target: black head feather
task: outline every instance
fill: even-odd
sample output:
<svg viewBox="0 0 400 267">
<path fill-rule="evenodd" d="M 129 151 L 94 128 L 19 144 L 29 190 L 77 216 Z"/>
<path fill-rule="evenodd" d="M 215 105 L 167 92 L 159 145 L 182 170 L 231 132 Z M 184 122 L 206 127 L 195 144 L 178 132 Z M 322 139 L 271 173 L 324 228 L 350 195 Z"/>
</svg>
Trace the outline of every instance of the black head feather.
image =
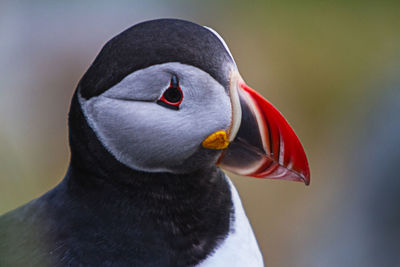
<svg viewBox="0 0 400 267">
<path fill-rule="evenodd" d="M 81 80 L 79 84 L 81 95 L 87 99 L 93 96 L 97 96 L 119 82 L 126 76 L 134 71 L 158 64 L 170 62 L 177 62 L 194 66 L 207 72 L 227 89 L 229 82 L 229 72 L 234 64 L 229 52 L 225 49 L 224 45 L 216 35 L 204 27 L 191 22 L 175 19 L 158 19 L 137 24 L 129 28 L 112 39 L 105 45 L 91 66 Z"/>
</svg>

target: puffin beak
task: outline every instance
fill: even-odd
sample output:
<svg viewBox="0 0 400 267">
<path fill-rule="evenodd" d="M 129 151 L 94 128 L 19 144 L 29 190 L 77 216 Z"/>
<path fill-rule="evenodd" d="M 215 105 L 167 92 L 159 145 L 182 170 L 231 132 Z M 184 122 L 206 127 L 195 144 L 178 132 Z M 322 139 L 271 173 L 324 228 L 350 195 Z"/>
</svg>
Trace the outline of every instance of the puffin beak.
<svg viewBox="0 0 400 267">
<path fill-rule="evenodd" d="M 223 168 L 237 174 L 251 177 L 279 179 L 304 182 L 307 186 L 310 182 L 310 172 L 306 156 L 303 148 L 299 140 L 293 130 L 280 112 L 257 92 L 246 85 L 238 73 L 234 72 L 231 79 L 231 86 L 230 91 L 233 110 L 233 117 L 231 129 L 228 133 L 230 140 L 229 145 L 224 151 L 219 161 L 219 165 Z"/>
</svg>

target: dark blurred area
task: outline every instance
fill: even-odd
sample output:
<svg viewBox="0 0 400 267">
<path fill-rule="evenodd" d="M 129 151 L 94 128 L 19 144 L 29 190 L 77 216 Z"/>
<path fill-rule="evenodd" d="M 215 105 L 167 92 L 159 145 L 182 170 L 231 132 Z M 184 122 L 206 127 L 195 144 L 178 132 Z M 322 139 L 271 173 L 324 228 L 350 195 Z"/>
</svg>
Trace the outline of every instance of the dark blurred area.
<svg viewBox="0 0 400 267">
<path fill-rule="evenodd" d="M 400 158 L 400 1 L 295 1 L 291 0 L 277 1 L 115 1 L 20 1 L 2 0 L 0 4 L 0 214 L 12 209 L 42 194 L 54 186 L 63 178 L 69 159 L 67 136 L 67 114 L 71 97 L 79 80 L 106 41 L 130 26 L 144 20 L 165 17 L 182 18 L 211 27 L 220 33 L 227 43 L 246 82 L 260 92 L 280 110 L 292 125 L 306 149 L 311 169 L 311 184 L 308 188 L 299 183 L 281 182 L 233 176 L 268 266 L 400 266 L 400 176 L 397 170 Z"/>
<path fill-rule="evenodd" d="M 303 260 L 301 266 L 400 266 L 400 207 L 400 177 L 399 173 L 400 153 L 400 80 L 398 74 L 396 79 L 387 78 L 395 82 L 391 85 L 388 83 L 382 90 L 383 94 L 370 103 L 368 109 L 360 119 L 352 128 L 358 139 L 353 141 L 350 151 L 346 155 L 347 186 L 337 193 L 337 198 L 331 201 L 335 203 L 323 220 L 319 220 L 314 230 L 318 235 L 313 234 L 306 254 L 310 256 Z M 400 74 L 400 68 L 397 66 L 395 73 Z"/>
</svg>

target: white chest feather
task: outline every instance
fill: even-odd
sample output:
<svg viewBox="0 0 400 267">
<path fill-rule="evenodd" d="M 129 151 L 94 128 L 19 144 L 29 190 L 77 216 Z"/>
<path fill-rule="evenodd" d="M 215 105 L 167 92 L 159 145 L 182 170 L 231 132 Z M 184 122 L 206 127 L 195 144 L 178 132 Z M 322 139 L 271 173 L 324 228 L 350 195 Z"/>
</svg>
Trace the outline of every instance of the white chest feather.
<svg viewBox="0 0 400 267">
<path fill-rule="evenodd" d="M 234 218 L 231 224 L 231 228 L 229 234 L 222 244 L 216 249 L 212 255 L 211 255 L 198 265 L 198 267 L 222 267 L 226 266 L 233 267 L 255 267 L 264 266 L 262 256 L 253 232 L 247 217 L 245 213 L 238 193 L 235 187 L 228 177 L 226 177 L 231 187 L 232 199 L 234 210 Z"/>
</svg>

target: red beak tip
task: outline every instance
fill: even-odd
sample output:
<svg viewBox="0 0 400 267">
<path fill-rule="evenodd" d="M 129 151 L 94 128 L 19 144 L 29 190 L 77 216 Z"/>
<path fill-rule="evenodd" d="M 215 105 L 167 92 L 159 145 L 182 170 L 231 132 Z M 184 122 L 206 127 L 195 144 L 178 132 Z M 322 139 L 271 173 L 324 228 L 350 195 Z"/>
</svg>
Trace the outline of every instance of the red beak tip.
<svg viewBox="0 0 400 267">
<path fill-rule="evenodd" d="M 299 180 L 298 181 L 302 182 L 307 186 L 311 185 L 310 184 L 310 172 L 308 168 L 307 167 L 307 171 L 305 172 L 301 172 L 296 174 L 299 176 Z"/>
<path fill-rule="evenodd" d="M 311 179 L 302 177 L 302 180 L 306 186 L 309 186 L 310 184 L 310 180 Z"/>
</svg>

